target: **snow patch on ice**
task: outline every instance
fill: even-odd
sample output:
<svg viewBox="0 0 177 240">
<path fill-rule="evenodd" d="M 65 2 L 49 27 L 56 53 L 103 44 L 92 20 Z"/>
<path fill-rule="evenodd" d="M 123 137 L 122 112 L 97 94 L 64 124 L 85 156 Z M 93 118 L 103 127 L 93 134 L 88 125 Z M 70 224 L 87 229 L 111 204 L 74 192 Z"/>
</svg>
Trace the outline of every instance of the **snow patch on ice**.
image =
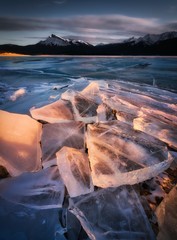
<svg viewBox="0 0 177 240">
<path fill-rule="evenodd" d="M 26 93 L 26 89 L 25 88 L 21 88 L 17 90 L 10 96 L 10 100 L 13 101 L 15 101 L 20 97 L 24 96 Z"/>
</svg>

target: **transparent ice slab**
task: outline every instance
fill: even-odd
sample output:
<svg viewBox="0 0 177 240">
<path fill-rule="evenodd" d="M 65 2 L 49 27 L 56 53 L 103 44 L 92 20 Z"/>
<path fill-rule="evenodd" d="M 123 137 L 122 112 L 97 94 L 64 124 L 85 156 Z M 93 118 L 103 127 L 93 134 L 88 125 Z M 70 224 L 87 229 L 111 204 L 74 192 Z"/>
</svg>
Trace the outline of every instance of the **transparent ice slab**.
<svg viewBox="0 0 177 240">
<path fill-rule="evenodd" d="M 81 95 L 82 95 L 88 98 L 93 99 L 91 100 L 97 103 L 97 104 L 101 104 L 102 102 L 100 94 L 100 89 L 105 88 L 103 89 L 107 89 L 108 87 L 108 83 L 105 81 L 103 81 L 99 80 L 101 81 L 96 81 L 90 82 L 90 83 L 86 88 L 81 91 Z"/>
<path fill-rule="evenodd" d="M 89 193 L 93 191 L 94 191 L 94 189 L 91 178 L 89 163 L 88 157 L 87 156 L 83 151 L 72 148 L 67 147 L 63 147 L 56 155 L 57 155 L 57 162 L 59 171 L 70 196 L 71 197 L 75 197 L 80 195 Z"/>
<path fill-rule="evenodd" d="M 169 192 L 171 193 L 167 194 L 156 210 L 156 215 L 158 220 L 159 228 L 159 233 L 157 237 L 157 240 L 164 240 L 168 239 L 175 240 L 177 239 L 177 185 Z"/>
<path fill-rule="evenodd" d="M 145 133 L 135 130 L 129 125 L 120 121 L 112 121 L 104 123 L 89 124 L 87 128 L 87 135 L 86 140 L 91 169 L 93 184 L 97 186 L 105 188 L 108 187 L 114 187 L 126 184 L 134 184 L 152 178 L 169 167 L 173 160 L 173 157 L 168 153 L 166 145 L 157 139 Z"/>
<path fill-rule="evenodd" d="M 62 209 L 59 209 L 59 214 L 60 218 L 59 219 L 61 224 L 64 228 L 65 232 L 65 236 L 67 240 L 90 240 L 87 235 L 86 233 L 82 227 L 79 221 L 74 214 L 73 214 L 67 209 L 63 207 Z"/>
<path fill-rule="evenodd" d="M 137 117 L 138 115 L 139 108 L 132 104 L 126 101 L 120 99 L 119 96 L 107 97 L 103 95 L 102 94 L 102 99 L 104 103 L 108 106 L 116 113 L 116 117 L 119 121 L 123 121 L 124 122 L 132 125 L 133 123 L 133 119 Z"/>
<path fill-rule="evenodd" d="M 167 91 L 153 87 L 133 83 L 110 81 L 107 88 L 103 88 L 103 84 L 99 89 L 99 94 L 103 102 L 113 109 L 116 110 L 118 119 L 119 120 L 126 122 L 131 124 L 133 119 L 133 118 L 137 116 L 137 111 L 139 110 L 147 112 L 155 115 L 159 118 L 159 116 L 166 118 L 174 122 L 177 122 L 177 94 Z"/>
<path fill-rule="evenodd" d="M 64 185 L 59 174 L 57 167 L 52 167 L 40 171 L 35 173 L 24 173 L 19 176 L 11 178 L 3 179 L 5 180 L 0 181 L 0 196 L 5 199 L 16 204 L 21 204 L 25 206 L 37 209 L 46 209 L 57 208 L 62 207 L 64 196 Z"/>
<path fill-rule="evenodd" d="M 26 115 L 10 113 L 5 111 L 0 110 L 0 143 L 1 147 L 0 152 L 0 165 L 4 166 L 10 174 L 12 176 L 16 176 L 24 172 L 29 171 L 36 171 L 41 169 L 41 151 L 39 142 L 41 138 L 41 127 L 42 125 L 30 117 Z"/>
<path fill-rule="evenodd" d="M 40 108 L 36 108 L 34 107 L 30 109 L 30 113 L 34 119 L 41 120 L 50 123 L 65 122 L 70 121 L 74 119 L 73 114 L 72 107 L 69 101 L 59 100 L 55 102 L 48 105 L 44 106 Z"/>
<path fill-rule="evenodd" d="M 100 190 L 96 192 L 80 197 L 72 199 L 70 203 L 70 211 L 78 218 L 89 237 L 93 240 L 128 239 L 134 240 L 147 239 L 155 239 L 155 237 L 143 208 L 134 190 L 130 187 L 123 186 L 116 189 L 108 189 Z"/>
<path fill-rule="evenodd" d="M 64 146 L 66 146 L 78 149 L 83 149 L 85 145 L 84 133 L 85 131 L 85 124 L 81 122 L 77 122 L 74 121 L 66 123 L 61 123 L 45 124 L 43 125 L 41 141 L 42 155 L 42 163 L 44 167 L 46 167 L 52 164 L 58 165 L 56 163 L 56 152 L 57 152 Z"/>
<path fill-rule="evenodd" d="M 177 125 L 170 122 L 169 120 L 165 119 L 164 118 L 164 122 L 161 118 L 159 121 L 158 117 L 153 116 L 142 113 L 139 117 L 134 119 L 133 123 L 133 127 L 135 130 L 139 130 L 149 134 L 150 135 L 155 137 L 166 143 L 171 147 L 177 150 Z"/>
<path fill-rule="evenodd" d="M 64 100 L 67 100 L 71 102 L 73 109 L 74 115 L 74 119 L 77 121 L 82 121 L 86 123 L 95 122 L 96 120 L 98 104 L 92 98 L 78 92 L 75 92 L 71 90 L 69 90 L 62 94 L 61 98 Z"/>
<path fill-rule="evenodd" d="M 58 209 L 37 209 L 26 207 L 22 205 L 13 203 L 0 198 L 0 239 L 3 240 L 61 240 L 68 240 L 64 236 L 64 230 L 62 226 L 59 221 L 59 214 Z"/>
<path fill-rule="evenodd" d="M 127 102 L 139 108 L 146 106 L 146 108 L 147 108 L 159 111 L 162 113 L 164 112 L 164 114 L 172 115 L 176 116 L 177 114 L 177 108 L 174 104 L 170 104 L 166 102 L 164 102 L 159 99 L 157 100 L 149 96 L 147 96 L 142 93 L 134 93 L 129 90 L 130 91 L 125 91 L 121 89 L 122 90 L 117 91 L 116 95 L 122 100 Z"/>
<path fill-rule="evenodd" d="M 107 105 L 103 103 L 99 105 L 97 109 L 97 122 L 102 122 L 116 119 L 115 115 L 111 108 Z"/>
<path fill-rule="evenodd" d="M 157 87 L 139 83 L 124 81 L 112 81 L 108 83 L 108 88 L 116 93 L 117 92 L 121 90 L 121 91 L 130 92 L 137 94 L 141 94 L 142 95 L 147 96 L 161 102 L 163 102 L 171 104 L 177 104 L 177 97 L 176 93 L 171 92 L 166 90 L 161 89 Z"/>
</svg>

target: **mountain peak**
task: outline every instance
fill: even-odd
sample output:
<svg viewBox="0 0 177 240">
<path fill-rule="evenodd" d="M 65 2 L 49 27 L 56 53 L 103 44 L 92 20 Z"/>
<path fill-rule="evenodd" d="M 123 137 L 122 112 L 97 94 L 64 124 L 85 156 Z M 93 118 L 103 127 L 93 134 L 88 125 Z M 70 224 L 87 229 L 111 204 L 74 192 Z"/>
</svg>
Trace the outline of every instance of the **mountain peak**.
<svg viewBox="0 0 177 240">
<path fill-rule="evenodd" d="M 88 43 L 83 41 L 84 40 L 82 40 L 66 39 L 62 37 L 58 36 L 54 34 L 51 34 L 46 40 L 38 42 L 41 44 L 49 46 L 63 46 L 76 45 L 80 46 L 78 45 L 92 45 Z"/>
<path fill-rule="evenodd" d="M 136 39 L 135 43 L 143 42 L 148 45 L 154 44 L 160 41 L 162 41 L 170 39 L 177 38 L 177 32 L 173 31 L 174 32 L 167 32 L 160 34 L 147 34 L 143 37 L 141 37 L 137 39 Z"/>
</svg>

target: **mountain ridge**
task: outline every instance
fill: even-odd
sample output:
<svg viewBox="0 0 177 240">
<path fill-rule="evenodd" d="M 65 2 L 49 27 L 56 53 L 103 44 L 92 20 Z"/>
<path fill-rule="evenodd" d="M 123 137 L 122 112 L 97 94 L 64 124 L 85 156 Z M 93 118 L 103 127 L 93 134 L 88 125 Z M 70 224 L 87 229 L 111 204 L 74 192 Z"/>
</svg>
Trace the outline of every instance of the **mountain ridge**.
<svg viewBox="0 0 177 240">
<path fill-rule="evenodd" d="M 78 40 L 70 39 L 66 38 L 66 39 L 62 37 L 55 35 L 56 34 L 51 34 L 46 40 L 38 42 L 40 43 L 38 44 L 43 44 L 47 46 L 49 45 L 52 46 L 52 45 L 59 46 L 67 46 L 76 44 L 77 45 L 92 45 L 90 44 L 91 43 L 85 42 L 82 40 Z"/>
<path fill-rule="evenodd" d="M 99 44 L 95 46 L 89 43 L 82 40 L 77 40 L 66 38 L 61 37 L 51 34 L 48 38 L 35 44 L 23 46 L 11 44 L 0 45 L 0 53 L 9 52 L 21 54 L 34 55 L 79 55 L 162 55 L 177 56 L 177 32 L 173 31 L 174 32 L 167 32 L 160 34 L 147 34 L 143 37 L 136 38 L 132 37 L 120 43 Z"/>
<path fill-rule="evenodd" d="M 154 44 L 160 41 L 176 38 L 177 38 L 177 32 L 175 31 L 171 31 L 173 32 L 165 32 L 161 34 L 146 34 L 145 36 L 137 38 L 132 37 L 124 41 L 125 42 L 132 42 L 136 43 L 143 42 L 149 45 L 152 44 Z"/>
</svg>

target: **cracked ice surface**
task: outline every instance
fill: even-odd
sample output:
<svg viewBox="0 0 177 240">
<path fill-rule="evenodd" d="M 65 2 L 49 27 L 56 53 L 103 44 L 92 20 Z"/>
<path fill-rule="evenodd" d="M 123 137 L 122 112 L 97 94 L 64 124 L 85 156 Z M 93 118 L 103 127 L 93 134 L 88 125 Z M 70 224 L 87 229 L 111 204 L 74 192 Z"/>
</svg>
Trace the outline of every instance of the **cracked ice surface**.
<svg viewBox="0 0 177 240">
<path fill-rule="evenodd" d="M 3 179 L 5 180 L 0 181 L 0 196 L 5 199 L 16 204 L 21 204 L 28 207 L 39 209 L 48 209 L 62 207 L 64 196 L 64 185 L 59 174 L 57 167 L 51 167 L 53 168 L 48 168 L 35 173 L 24 173 L 19 176 L 11 178 Z"/>
<path fill-rule="evenodd" d="M 73 120 L 73 114 L 71 105 L 69 101 L 59 100 L 55 102 L 48 105 L 44 106 L 40 108 L 31 108 L 30 111 L 31 114 L 34 119 L 41 120 L 51 123 L 61 122 L 65 122 Z"/>
<path fill-rule="evenodd" d="M 3 240 L 45 240 L 53 239 L 67 240 L 63 235 L 64 230 L 58 220 L 58 209 L 36 209 L 13 203 L 0 198 L 0 239 Z"/>
<path fill-rule="evenodd" d="M 139 108 L 132 104 L 120 99 L 119 96 L 114 96 L 110 98 L 103 97 L 103 101 L 104 103 L 115 111 L 116 111 L 116 116 L 117 120 L 122 121 L 131 125 L 133 125 L 133 119 L 138 116 L 138 112 Z"/>
<path fill-rule="evenodd" d="M 172 123 L 166 119 L 164 120 L 166 121 L 159 121 L 158 117 L 151 116 L 146 114 L 142 113 L 139 117 L 134 119 L 133 124 L 135 130 L 139 130 L 147 133 L 159 139 L 164 142 L 165 142 L 171 147 L 177 150 L 177 125 Z"/>
<path fill-rule="evenodd" d="M 155 237 L 152 230 L 146 215 L 138 198 L 134 190 L 130 187 L 124 187 L 126 186 L 115 189 L 106 189 L 95 192 L 83 197 L 76 198 L 71 200 L 70 205 L 70 211 L 76 215 L 85 230 L 90 238 L 90 239 L 95 240 L 122 239 L 147 239 L 151 240 L 156 238 Z"/>
<path fill-rule="evenodd" d="M 44 167 L 46 167 L 52 164 L 58 165 L 56 163 L 56 152 L 57 152 L 64 146 L 66 146 L 78 149 L 82 149 L 85 147 L 84 144 L 84 138 L 85 124 L 81 122 L 76 122 L 72 121 L 72 122 L 63 123 L 59 123 L 47 124 L 43 125 L 41 141 L 42 153 L 42 163 Z"/>
<path fill-rule="evenodd" d="M 142 132 L 136 131 L 128 124 L 118 121 L 109 121 L 111 122 L 100 123 L 91 125 L 91 124 L 88 125 L 86 143 L 87 141 L 88 152 L 91 168 L 91 172 L 94 185 L 105 188 L 119 186 L 125 184 L 135 184 L 139 182 L 144 181 L 157 175 L 161 172 L 168 168 L 173 160 L 172 156 L 168 152 L 165 144 L 149 135 Z"/>
<path fill-rule="evenodd" d="M 111 109 L 115 114 L 117 119 L 131 125 L 136 129 L 138 129 L 159 139 L 166 142 L 170 147 L 177 148 L 176 137 L 177 117 L 177 95 L 174 93 L 145 85 L 135 84 L 135 83 L 112 81 L 107 83 L 96 81 L 98 82 L 93 82 L 83 90 L 84 96 L 88 95 L 90 99 L 96 103 L 102 104 L 97 107 L 97 120 L 100 121 L 111 120 L 105 117 L 106 115 L 106 111 L 107 110 L 103 111 L 103 104 Z M 147 119 L 148 124 L 145 123 Z"/>
<path fill-rule="evenodd" d="M 156 87 L 147 85 L 145 84 L 139 84 L 129 82 L 117 81 L 112 81 L 108 83 L 108 89 L 103 89 L 103 93 L 106 90 L 109 94 L 114 95 L 120 94 L 118 93 L 121 92 L 130 92 L 134 94 L 145 96 L 149 97 L 149 99 L 154 99 L 154 100 L 170 104 L 177 104 L 177 97 L 176 93 L 171 92 L 166 90 L 160 89 Z"/>
<path fill-rule="evenodd" d="M 154 239 L 152 231 L 137 196 L 130 186 L 124 187 L 119 185 L 130 185 L 142 182 L 159 174 L 169 167 L 177 153 L 167 151 L 167 144 L 173 148 L 177 147 L 176 141 L 177 113 L 177 95 L 167 91 L 141 84 L 117 81 L 98 81 L 90 83 L 82 92 L 69 90 L 62 94 L 62 99 L 41 108 L 29 110 L 34 118 L 48 123 L 43 125 L 41 141 L 42 155 L 42 162 L 44 169 L 36 173 L 25 173 L 17 177 L 1 180 L 0 185 L 0 201 L 6 199 L 5 205 L 16 207 L 25 205 L 29 210 L 18 213 L 28 225 L 28 217 L 22 217 L 32 210 L 55 210 L 49 208 L 62 207 L 59 212 L 65 212 L 67 204 L 67 194 L 62 206 L 64 195 L 64 183 L 73 203 L 71 210 L 77 217 L 91 239 L 103 240 L 110 239 Z M 41 169 L 39 144 L 41 131 L 41 124 L 26 116 L 6 113 L 3 110 L 1 116 L 5 116 L 0 126 L 6 139 L 2 141 L 1 162 L 13 176 L 18 175 L 26 171 L 36 171 Z M 59 215 L 62 227 L 57 223 L 59 228 L 53 237 L 47 237 L 47 239 L 88 239 L 80 237 L 81 226 L 67 214 Z M 20 220 L 11 213 L 7 216 L 0 207 L 0 216 L 5 216 L 6 223 L 10 217 L 11 222 L 10 227 L 14 223 L 14 219 Z M 46 223 L 51 218 L 48 211 L 47 216 L 38 227 L 43 231 L 43 225 L 47 227 Z M 14 236 L 19 239 L 26 239 L 25 235 L 19 235 L 19 229 Z M 29 135 L 33 133 L 36 137 L 35 141 L 31 141 Z M 85 150 L 85 134 L 88 151 L 88 156 Z M 93 185 L 107 189 L 99 190 Z M 25 144 L 29 144 L 28 148 L 24 148 Z M 116 189 L 107 188 L 120 186 Z M 10 142 L 12 135 L 14 142 Z M 36 160 L 35 152 L 39 156 Z M 50 168 L 51 164 L 57 166 Z M 66 222 L 66 216 L 70 217 Z M 33 125 L 37 127 L 32 130 Z M 29 234 L 31 228 L 27 229 Z M 7 230 L 5 235 L 9 236 Z M 28 150 L 27 153 L 21 150 Z M 95 123 L 86 125 L 85 123 Z M 32 168 L 27 168 L 28 164 Z M 29 124 L 25 125 L 28 120 Z"/>
<path fill-rule="evenodd" d="M 56 155 L 57 155 L 57 159 L 58 167 L 59 171 L 67 189 L 70 196 L 70 197 L 74 197 L 89 193 L 93 191 L 94 191 L 94 189 L 91 178 L 90 173 L 89 161 L 87 156 L 83 151 L 72 148 L 67 147 L 63 147 Z"/>
<path fill-rule="evenodd" d="M 104 103 L 111 107 L 117 111 L 118 119 L 122 120 L 126 122 L 132 123 L 133 118 L 137 117 L 138 113 L 138 110 L 143 109 L 141 110 L 147 111 L 151 114 L 155 114 L 159 119 L 159 116 L 166 118 L 174 122 L 177 122 L 177 108 L 176 104 L 177 102 L 177 98 L 176 94 L 163 90 L 158 89 L 153 87 L 141 86 L 135 84 L 118 82 L 113 81 L 109 85 L 107 89 L 103 87 L 100 91 L 100 95 Z M 121 117 L 125 115 L 125 117 Z"/>
<path fill-rule="evenodd" d="M 36 171 L 41 169 L 41 152 L 39 143 L 41 135 L 41 124 L 37 122 L 28 116 L 26 115 L 10 113 L 0 110 L 0 143 L 1 147 L 0 152 L 0 164 L 4 166 L 7 169 L 11 176 L 16 176 L 24 172 L 29 171 Z"/>
<path fill-rule="evenodd" d="M 81 93 L 72 91 L 69 90 L 62 94 L 62 96 L 61 96 L 63 100 L 67 100 L 71 102 L 73 109 L 74 115 L 74 119 L 77 121 L 82 121 L 86 123 L 95 122 L 96 120 L 98 104 L 91 98 Z"/>
</svg>

